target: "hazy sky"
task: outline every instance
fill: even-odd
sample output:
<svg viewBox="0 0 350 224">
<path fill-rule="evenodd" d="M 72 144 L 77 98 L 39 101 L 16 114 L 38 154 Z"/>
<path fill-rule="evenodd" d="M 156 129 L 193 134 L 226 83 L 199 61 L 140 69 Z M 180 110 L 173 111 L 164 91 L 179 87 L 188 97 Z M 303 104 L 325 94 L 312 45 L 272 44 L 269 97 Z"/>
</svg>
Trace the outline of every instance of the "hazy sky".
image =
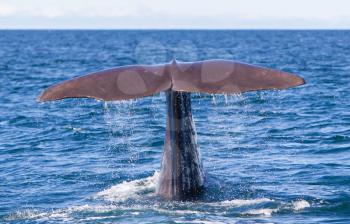
<svg viewBox="0 0 350 224">
<path fill-rule="evenodd" d="M 317 29 L 322 28 L 326 29 L 333 28 L 337 29 L 342 28 L 350 29 L 350 0 L 213 0 L 209 1 L 189 0 L 76 0 L 0 0 L 0 28 L 79 28 L 83 29 L 87 28 L 120 29 L 151 28 L 161 29 L 182 28 L 189 29 L 193 28 L 202 29 L 269 29 L 273 28 L 294 29 L 312 28 Z"/>
</svg>

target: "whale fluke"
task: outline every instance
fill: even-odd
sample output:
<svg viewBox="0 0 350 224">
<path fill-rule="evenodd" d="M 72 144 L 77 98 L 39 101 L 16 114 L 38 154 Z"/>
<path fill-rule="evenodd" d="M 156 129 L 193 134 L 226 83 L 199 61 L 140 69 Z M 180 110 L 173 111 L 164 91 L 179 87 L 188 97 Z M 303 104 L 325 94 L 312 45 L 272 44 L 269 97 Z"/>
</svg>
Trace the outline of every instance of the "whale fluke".
<svg viewBox="0 0 350 224">
<path fill-rule="evenodd" d="M 182 200 L 188 199 L 202 191 L 204 184 L 204 176 L 192 113 L 191 104 L 191 92 L 215 93 L 239 93 L 256 90 L 283 89 L 301 85 L 305 83 L 304 79 L 296 75 L 284 72 L 227 60 L 213 60 L 188 63 L 176 62 L 174 59 L 171 63 L 151 66 L 144 65 L 125 66 L 90 74 L 60 83 L 45 90 L 39 98 L 40 101 L 60 100 L 58 99 L 88 97 L 107 101 L 132 99 L 152 95 L 162 91 L 166 91 L 167 121 L 163 155 L 160 176 L 156 192 L 159 196 L 165 199 Z"/>
<path fill-rule="evenodd" d="M 305 83 L 301 77 L 288 73 L 280 71 L 227 60 L 211 60 L 188 63 L 178 62 L 174 60 L 171 63 L 151 66 L 149 65 L 143 65 L 125 66 L 97 72 L 60 83 L 45 90 L 39 98 L 39 101 L 46 101 L 57 100 L 67 98 L 93 98 L 106 101 L 125 100 L 153 95 L 159 92 L 169 90 L 187 92 L 220 93 L 229 94 L 258 90 L 275 89 L 283 89 L 301 85 Z"/>
</svg>

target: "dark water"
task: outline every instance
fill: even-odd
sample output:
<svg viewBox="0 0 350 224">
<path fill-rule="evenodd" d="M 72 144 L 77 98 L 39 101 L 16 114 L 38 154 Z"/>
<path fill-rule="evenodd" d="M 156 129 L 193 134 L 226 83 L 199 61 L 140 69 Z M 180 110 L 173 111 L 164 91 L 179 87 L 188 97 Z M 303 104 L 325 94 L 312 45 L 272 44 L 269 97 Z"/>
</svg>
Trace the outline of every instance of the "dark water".
<svg viewBox="0 0 350 224">
<path fill-rule="evenodd" d="M 350 213 L 350 31 L 0 31 L 0 223 L 247 223 L 350 223 Z M 111 67 L 137 63 L 160 63 L 169 61 L 173 58 L 184 61 L 218 58 L 237 60 L 297 73 L 306 79 L 307 85 L 289 90 L 256 92 L 235 96 L 193 95 L 193 108 L 207 181 L 206 191 L 197 202 L 166 202 L 154 197 L 154 191 L 160 166 L 165 126 L 165 99 L 164 94 L 129 102 L 105 103 L 87 99 L 81 100 L 74 99 L 44 104 L 37 103 L 36 98 L 43 89 L 54 83 L 93 71 Z"/>
</svg>

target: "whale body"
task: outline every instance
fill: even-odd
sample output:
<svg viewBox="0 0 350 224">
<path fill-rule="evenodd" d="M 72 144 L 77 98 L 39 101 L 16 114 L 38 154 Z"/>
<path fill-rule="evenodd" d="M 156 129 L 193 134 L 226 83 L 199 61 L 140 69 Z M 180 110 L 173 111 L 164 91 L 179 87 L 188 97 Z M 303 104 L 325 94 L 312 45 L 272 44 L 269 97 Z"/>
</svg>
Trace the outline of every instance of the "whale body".
<svg viewBox="0 0 350 224">
<path fill-rule="evenodd" d="M 169 63 L 156 65 L 135 65 L 119 67 L 93 73 L 57 84 L 45 90 L 39 98 L 40 102 L 56 100 L 67 98 L 93 98 L 106 101 L 125 100 L 154 95 L 162 91 L 166 92 L 167 115 L 165 141 L 160 176 L 156 192 L 161 198 L 172 200 L 185 200 L 198 194 L 203 190 L 204 182 L 204 176 L 191 107 L 191 92 L 218 94 L 232 94 L 258 90 L 279 89 L 284 89 L 305 84 L 304 79 L 294 74 L 233 61 L 225 60 L 210 60 L 194 62 L 178 62 L 174 60 Z"/>
</svg>

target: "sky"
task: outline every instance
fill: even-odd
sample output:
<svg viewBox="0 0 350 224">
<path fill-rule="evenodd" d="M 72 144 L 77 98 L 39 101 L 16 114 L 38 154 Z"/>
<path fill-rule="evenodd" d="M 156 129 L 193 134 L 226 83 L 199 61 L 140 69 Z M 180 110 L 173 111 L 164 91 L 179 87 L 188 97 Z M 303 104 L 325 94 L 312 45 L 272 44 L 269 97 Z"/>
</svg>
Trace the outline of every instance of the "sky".
<svg viewBox="0 0 350 224">
<path fill-rule="evenodd" d="M 0 29 L 350 29 L 350 0 L 212 0 L 208 1 L 190 0 L 72 0 L 0 0 Z"/>
</svg>

